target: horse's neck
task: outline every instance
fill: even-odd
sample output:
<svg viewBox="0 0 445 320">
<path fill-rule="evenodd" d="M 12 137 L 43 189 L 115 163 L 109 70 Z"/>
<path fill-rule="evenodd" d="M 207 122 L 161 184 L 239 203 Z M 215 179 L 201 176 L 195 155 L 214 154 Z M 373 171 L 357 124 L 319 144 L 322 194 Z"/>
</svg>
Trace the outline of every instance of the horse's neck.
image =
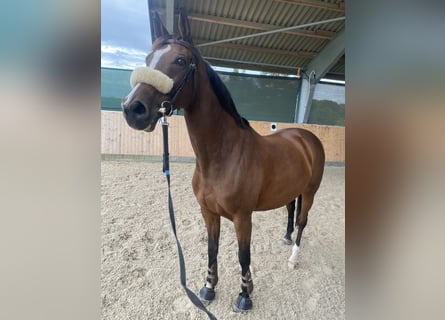
<svg viewBox="0 0 445 320">
<path fill-rule="evenodd" d="M 216 163 L 221 164 L 227 156 L 234 148 L 234 144 L 241 142 L 245 130 L 241 129 L 236 123 L 232 116 L 225 111 L 220 104 L 216 96 L 213 93 L 205 97 L 201 95 L 190 108 L 190 110 L 185 110 L 185 118 L 192 146 L 195 152 L 198 162 L 201 166 Z"/>
</svg>

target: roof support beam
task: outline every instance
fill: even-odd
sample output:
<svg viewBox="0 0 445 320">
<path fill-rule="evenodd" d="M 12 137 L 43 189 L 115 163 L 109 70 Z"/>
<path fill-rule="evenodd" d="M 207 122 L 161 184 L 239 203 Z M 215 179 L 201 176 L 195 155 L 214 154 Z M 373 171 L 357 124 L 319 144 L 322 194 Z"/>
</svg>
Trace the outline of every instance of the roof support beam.
<svg viewBox="0 0 445 320">
<path fill-rule="evenodd" d="M 330 41 L 319 53 L 308 65 L 306 68 L 306 73 L 315 72 L 315 81 L 318 82 L 329 70 L 340 58 L 345 52 L 345 31 L 346 30 L 342 29 L 333 40 Z"/>
<path fill-rule="evenodd" d="M 249 38 L 277 33 L 284 32 L 296 29 L 299 29 L 316 25 L 334 22 L 337 21 L 343 20 L 345 19 L 344 15 L 343 17 L 338 17 L 336 18 L 319 21 L 304 24 L 295 26 L 277 29 L 272 30 L 258 33 L 251 34 L 243 36 L 226 39 L 210 42 L 197 45 L 199 47 L 207 46 L 217 44 L 235 41 L 237 40 L 241 40 Z"/>
<path fill-rule="evenodd" d="M 230 49 L 244 51 L 244 52 L 248 51 L 259 52 L 276 55 L 301 58 L 311 59 L 315 58 L 317 54 L 316 52 L 300 51 L 281 50 L 254 46 L 250 46 L 238 44 L 230 43 L 224 44 L 217 44 L 213 47 L 220 47 L 226 49 Z M 205 43 L 201 40 L 194 40 L 198 47 L 200 43 Z M 296 68 L 299 66 L 295 67 Z"/>
<path fill-rule="evenodd" d="M 294 66 L 279 65 L 275 64 L 262 63 L 251 61 L 228 59 L 214 57 L 204 56 L 205 59 L 215 65 L 223 67 L 227 67 L 231 68 L 238 67 L 244 69 L 251 69 L 257 71 L 262 71 L 267 72 L 276 73 L 276 69 L 282 69 L 282 73 L 287 74 L 295 75 L 297 68 Z"/>
<path fill-rule="evenodd" d="M 345 11 L 344 1 L 339 1 L 339 3 L 338 4 L 328 3 L 320 1 L 312 0 L 275 0 L 273 1 L 287 3 L 295 5 L 311 7 L 326 10 L 344 13 Z"/>
<path fill-rule="evenodd" d="M 275 30 L 282 27 L 279 26 L 261 23 L 257 23 L 227 18 L 219 17 L 208 15 L 204 15 L 192 13 L 189 13 L 188 18 L 192 20 L 210 23 L 249 29 L 266 31 Z M 290 31 L 285 31 L 284 33 L 297 36 L 311 37 L 315 38 L 331 40 L 335 36 L 334 32 L 323 31 L 301 30 L 292 30 Z"/>
<path fill-rule="evenodd" d="M 308 65 L 306 68 L 306 77 L 302 77 L 302 82 L 298 93 L 295 118 L 297 123 L 306 123 L 308 119 L 311 107 L 314 92 L 316 84 L 338 60 L 343 55 L 345 50 L 344 29 L 339 32 L 335 39 L 329 42 L 320 52 Z"/>
</svg>

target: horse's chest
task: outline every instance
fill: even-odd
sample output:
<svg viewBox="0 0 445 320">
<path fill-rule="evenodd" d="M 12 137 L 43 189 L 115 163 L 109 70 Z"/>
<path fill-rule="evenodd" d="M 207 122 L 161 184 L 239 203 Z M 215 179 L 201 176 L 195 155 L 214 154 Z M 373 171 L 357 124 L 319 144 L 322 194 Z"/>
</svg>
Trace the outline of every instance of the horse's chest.
<svg viewBox="0 0 445 320">
<path fill-rule="evenodd" d="M 225 216 L 229 214 L 234 213 L 240 210 L 245 201 L 243 201 L 243 195 L 240 189 L 221 183 L 213 183 L 210 181 L 200 180 L 194 187 L 196 197 L 199 204 L 203 207 L 211 211 L 219 214 Z"/>
</svg>

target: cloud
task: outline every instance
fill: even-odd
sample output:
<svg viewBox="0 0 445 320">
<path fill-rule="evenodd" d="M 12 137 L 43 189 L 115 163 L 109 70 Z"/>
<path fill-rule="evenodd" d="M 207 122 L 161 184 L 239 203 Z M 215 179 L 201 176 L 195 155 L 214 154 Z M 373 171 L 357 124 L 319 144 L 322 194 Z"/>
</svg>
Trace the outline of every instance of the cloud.
<svg viewBox="0 0 445 320">
<path fill-rule="evenodd" d="M 102 42 L 101 47 L 101 67 L 109 67 L 127 69 L 132 69 L 139 66 L 145 65 L 145 58 L 148 53 L 138 49 L 118 46 L 111 45 L 106 43 L 107 42 Z"/>
<path fill-rule="evenodd" d="M 127 1 L 117 0 L 102 1 L 101 6 L 101 66 L 105 67 L 126 68 L 132 68 L 145 64 L 145 57 L 151 49 L 151 44 L 150 27 L 147 4 L 147 1 L 132 2 L 130 5 Z"/>
</svg>

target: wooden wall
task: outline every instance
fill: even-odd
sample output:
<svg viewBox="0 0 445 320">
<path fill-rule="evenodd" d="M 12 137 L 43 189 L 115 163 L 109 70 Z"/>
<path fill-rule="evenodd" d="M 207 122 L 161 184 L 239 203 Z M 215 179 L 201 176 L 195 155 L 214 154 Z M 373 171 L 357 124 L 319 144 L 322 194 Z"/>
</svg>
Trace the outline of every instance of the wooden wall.
<svg viewBox="0 0 445 320">
<path fill-rule="evenodd" d="M 107 111 L 101 111 L 101 153 L 107 155 L 131 155 L 162 156 L 162 130 L 160 125 L 157 125 L 155 130 L 150 133 L 134 130 L 128 126 L 121 112 Z M 314 125 L 307 125 L 283 123 L 277 123 L 277 129 L 293 127 L 303 127 L 313 132 L 319 137 L 323 144 L 325 149 L 327 162 L 336 163 L 344 163 L 345 157 L 345 127 Z M 182 116 L 173 116 L 168 119 L 170 128 L 169 133 L 169 147 L 170 155 L 174 157 L 195 157 L 190 143 L 186 127 L 185 122 Z M 267 122 L 250 121 L 251 126 L 260 134 L 265 135 L 272 133 L 271 128 L 271 123 Z"/>
</svg>

